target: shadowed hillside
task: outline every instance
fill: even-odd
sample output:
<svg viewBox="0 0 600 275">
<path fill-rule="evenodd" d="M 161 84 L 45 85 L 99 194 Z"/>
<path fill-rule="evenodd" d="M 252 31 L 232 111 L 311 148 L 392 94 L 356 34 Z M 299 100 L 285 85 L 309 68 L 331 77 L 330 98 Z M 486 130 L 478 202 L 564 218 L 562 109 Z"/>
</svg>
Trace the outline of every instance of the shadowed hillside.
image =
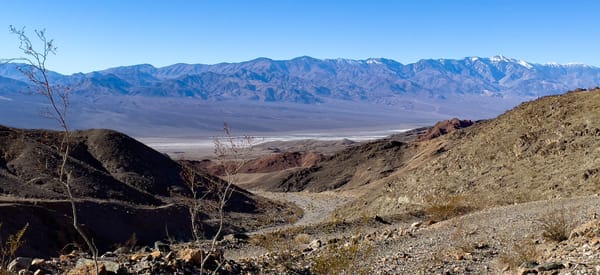
<svg viewBox="0 0 600 275">
<path fill-rule="evenodd" d="M 125 135 L 111 130 L 90 130 L 73 132 L 70 145 L 71 149 L 66 169 L 71 175 L 71 187 L 78 205 L 79 217 L 102 251 L 118 243 L 123 243 L 135 233 L 141 244 L 167 238 L 166 234 L 179 239 L 189 239 L 191 235 L 188 211 L 184 204 L 191 196 L 190 189 L 180 175 L 182 170 L 180 164 Z M 31 226 L 25 236 L 27 241 L 22 254 L 29 255 L 55 255 L 65 244 L 77 241 L 78 236 L 71 230 L 70 211 L 63 186 L 58 180 L 58 170 L 61 160 L 59 150 L 61 133 L 43 130 L 24 130 L 0 126 L 0 213 L 4 223 L 3 232 L 13 232 L 29 221 Z M 275 215 L 284 219 L 289 215 L 287 206 L 258 197 L 236 187 L 226 207 L 226 232 L 232 232 L 265 226 L 265 220 L 277 221 L 266 216 Z M 203 233 L 207 238 L 214 234 L 216 223 L 216 196 L 212 194 L 205 198 L 200 215 L 203 222 Z M 198 191 L 202 193 L 216 185 L 226 184 L 220 179 L 197 171 Z M 52 235 L 60 231 L 59 237 L 38 237 Z"/>
</svg>

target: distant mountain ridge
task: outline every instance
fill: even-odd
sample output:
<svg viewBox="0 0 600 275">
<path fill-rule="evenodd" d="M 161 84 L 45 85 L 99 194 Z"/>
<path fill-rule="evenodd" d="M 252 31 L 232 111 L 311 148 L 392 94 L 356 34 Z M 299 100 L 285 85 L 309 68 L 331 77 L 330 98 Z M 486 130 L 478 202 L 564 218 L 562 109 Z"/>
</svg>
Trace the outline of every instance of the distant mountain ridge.
<svg viewBox="0 0 600 275">
<path fill-rule="evenodd" d="M 314 106 L 327 107 L 355 111 L 355 104 L 367 105 L 362 110 L 380 113 L 380 106 L 388 106 L 390 114 L 395 112 L 402 118 L 404 113 L 410 113 L 409 117 L 430 117 L 429 121 L 456 116 L 467 116 L 473 119 L 493 116 L 523 101 L 546 95 L 560 93 L 579 87 L 587 88 L 597 86 L 600 81 L 600 68 L 581 64 L 536 64 L 500 56 L 494 56 L 489 58 L 469 57 L 462 59 L 426 59 L 410 64 L 403 64 L 390 59 L 376 58 L 361 60 L 339 59 L 320 59 L 305 56 L 287 60 L 275 60 L 260 58 L 245 62 L 209 65 L 197 64 L 176 64 L 159 68 L 146 64 L 112 68 L 85 74 L 80 73 L 67 76 L 55 73 L 50 74 L 54 84 L 71 87 L 74 98 L 79 98 L 88 108 L 99 110 L 95 104 L 107 97 L 117 97 L 109 101 L 132 105 L 142 97 L 153 102 L 171 99 L 185 99 L 185 103 L 203 104 L 220 102 L 235 103 L 237 113 L 242 116 L 248 113 L 244 106 L 251 104 L 276 108 L 280 104 L 291 104 L 296 108 L 308 111 Z M 28 89 L 25 80 L 16 69 L 14 64 L 0 65 L 0 97 Z M 105 108 L 101 112 L 119 113 L 128 112 Z M 143 107 L 138 107 L 142 117 L 145 111 Z M 273 119 L 284 119 L 280 114 Z M 166 104 L 156 104 L 166 108 Z M 16 126 L 24 126 L 15 121 Z"/>
</svg>

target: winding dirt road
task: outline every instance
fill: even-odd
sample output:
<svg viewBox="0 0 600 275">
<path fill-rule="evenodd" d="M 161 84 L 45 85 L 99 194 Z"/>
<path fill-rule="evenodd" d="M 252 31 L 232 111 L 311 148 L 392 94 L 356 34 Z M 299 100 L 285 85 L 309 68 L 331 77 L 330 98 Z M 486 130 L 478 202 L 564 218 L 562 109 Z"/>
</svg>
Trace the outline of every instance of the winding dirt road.
<svg viewBox="0 0 600 275">
<path fill-rule="evenodd" d="M 336 192 L 308 193 L 310 192 L 277 192 L 253 191 L 253 193 L 270 199 L 294 204 L 303 210 L 303 216 L 296 223 L 287 225 L 266 228 L 249 234 L 255 234 L 271 232 L 276 230 L 299 226 L 304 226 L 318 224 L 329 220 L 337 207 L 355 200 L 355 197 L 347 194 Z"/>
</svg>

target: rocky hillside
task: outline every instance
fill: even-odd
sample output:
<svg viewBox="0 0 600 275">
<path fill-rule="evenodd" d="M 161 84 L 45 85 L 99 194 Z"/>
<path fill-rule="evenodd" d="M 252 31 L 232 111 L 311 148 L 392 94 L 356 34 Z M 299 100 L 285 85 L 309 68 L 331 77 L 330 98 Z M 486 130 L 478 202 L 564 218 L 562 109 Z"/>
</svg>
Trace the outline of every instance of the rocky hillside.
<svg viewBox="0 0 600 275">
<path fill-rule="evenodd" d="M 270 154 L 246 161 L 241 167 L 232 162 L 227 162 L 223 164 L 211 160 L 193 161 L 187 161 L 201 170 L 206 172 L 211 175 L 221 176 L 225 176 L 226 171 L 232 171 L 237 170 L 236 173 L 269 173 L 294 168 L 304 168 L 314 166 L 323 160 L 325 156 L 319 153 L 313 152 L 283 152 L 285 153 Z"/>
<path fill-rule="evenodd" d="M 426 203 L 428 198 L 436 197 L 448 200 L 455 198 L 472 205 L 487 206 L 561 197 L 568 197 L 593 194 L 600 192 L 600 96 L 600 89 L 568 92 L 562 95 L 544 97 L 534 101 L 524 103 L 493 120 L 485 121 L 436 139 L 417 143 L 417 152 L 408 164 L 390 176 L 379 181 L 363 198 L 366 205 L 351 207 L 381 214 L 393 214 L 405 205 Z"/>
<path fill-rule="evenodd" d="M 264 175 L 247 180 L 246 177 L 241 177 L 242 181 L 250 181 L 250 183 L 244 183 L 244 186 L 254 189 L 272 191 L 304 191 L 317 192 L 338 189 L 348 190 L 366 186 L 380 179 L 388 176 L 407 163 L 417 151 L 413 141 L 437 131 L 436 128 L 424 127 L 394 135 L 388 138 L 364 143 L 352 143 L 339 151 L 327 156 L 323 156 L 322 160 L 308 167 L 297 166 L 301 169 L 282 171 L 273 166 L 268 172 L 278 172 L 268 175 Z"/>
<path fill-rule="evenodd" d="M 182 169 L 181 165 L 162 154 L 123 134 L 108 130 L 73 131 L 70 154 L 65 168 L 71 175 L 72 192 L 77 201 L 80 221 L 102 251 L 118 243 L 123 243 L 134 235 L 140 243 L 148 243 L 168 237 L 185 240 L 191 237 L 188 209 L 185 203 L 191 196 L 190 189 L 181 176 Z M 20 228 L 26 223 L 30 224 L 22 254 L 39 256 L 57 254 L 66 244 L 79 241 L 70 224 L 70 209 L 67 202 L 64 187 L 58 180 L 58 171 L 61 160 L 59 152 L 61 133 L 43 130 L 24 130 L 0 126 L 0 208 L 3 236 Z M 278 221 L 268 216 L 287 217 L 291 214 L 289 207 L 253 195 L 236 187 L 227 205 L 226 231 L 247 230 Z M 216 221 L 215 195 L 206 196 L 200 211 L 205 236 L 209 237 L 214 233 Z M 198 191 L 203 193 L 217 185 L 226 184 L 217 178 L 197 171 Z"/>
</svg>

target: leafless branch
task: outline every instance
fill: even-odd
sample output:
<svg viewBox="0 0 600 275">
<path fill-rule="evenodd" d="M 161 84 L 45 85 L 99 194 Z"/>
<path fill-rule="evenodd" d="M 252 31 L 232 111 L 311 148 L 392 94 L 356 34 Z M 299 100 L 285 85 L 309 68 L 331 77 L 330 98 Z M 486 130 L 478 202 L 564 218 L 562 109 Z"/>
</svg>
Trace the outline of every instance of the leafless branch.
<svg viewBox="0 0 600 275">
<path fill-rule="evenodd" d="M 20 43 L 19 48 L 23 53 L 23 57 L 8 59 L 7 62 L 24 62 L 26 65 L 17 64 L 17 69 L 26 76 L 35 88 L 36 93 L 46 98 L 49 102 L 49 108 L 44 113 L 57 121 L 63 133 L 63 135 L 59 149 L 61 156 L 61 163 L 58 170 L 58 180 L 64 187 L 71 205 L 72 212 L 73 226 L 86 243 L 95 262 L 96 274 L 100 273 L 97 260 L 98 251 L 93 241 L 85 234 L 78 221 L 77 210 L 74 197 L 71 190 L 71 173 L 67 171 L 67 163 L 69 158 L 70 150 L 71 133 L 67 120 L 67 113 L 69 105 L 69 88 L 64 89 L 51 85 L 46 66 L 46 61 L 50 54 L 56 54 L 57 47 L 54 44 L 54 40 L 46 38 L 45 30 L 34 30 L 38 40 L 41 44 L 41 50 L 35 47 L 27 35 L 24 28 L 18 29 L 11 25 L 10 32 L 17 35 Z"/>
<path fill-rule="evenodd" d="M 220 181 L 214 182 L 214 190 L 208 190 L 203 196 L 212 193 L 216 195 L 217 201 L 219 225 L 216 232 L 211 241 L 209 252 L 202 258 L 200 269 L 203 274 L 204 268 L 211 254 L 216 253 L 217 242 L 223 230 L 224 224 L 226 206 L 234 191 L 235 180 L 234 175 L 238 173 L 245 164 L 252 150 L 253 138 L 248 136 L 235 137 L 231 132 L 229 126 L 225 123 L 223 129 L 224 137 L 214 137 L 214 151 L 217 161 L 223 165 L 224 169 L 224 182 Z M 222 265 L 219 264 L 212 273 L 216 274 Z"/>
</svg>

